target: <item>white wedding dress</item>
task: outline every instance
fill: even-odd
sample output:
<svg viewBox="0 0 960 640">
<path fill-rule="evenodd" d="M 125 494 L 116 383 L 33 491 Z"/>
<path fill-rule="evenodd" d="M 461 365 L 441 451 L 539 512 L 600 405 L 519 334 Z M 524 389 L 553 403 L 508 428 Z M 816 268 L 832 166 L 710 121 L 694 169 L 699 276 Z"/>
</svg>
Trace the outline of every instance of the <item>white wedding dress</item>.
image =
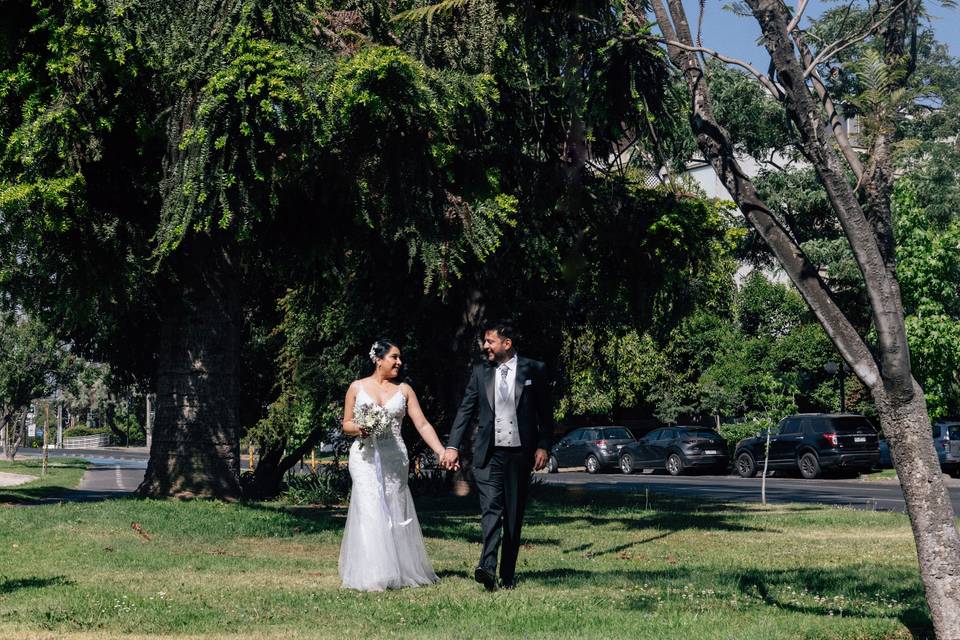
<svg viewBox="0 0 960 640">
<path fill-rule="evenodd" d="M 380 591 L 387 589 L 431 584 L 438 580 L 427 557 L 421 530 L 407 482 L 408 474 L 408 455 L 400 434 L 401 423 L 406 412 L 405 395 L 399 390 L 383 405 L 392 418 L 392 431 L 375 439 L 366 439 L 361 450 L 359 440 L 354 442 L 350 449 L 348 466 L 353 485 L 339 560 L 339 572 L 343 587 L 365 591 Z M 356 397 L 355 408 L 367 403 L 377 404 L 361 387 Z"/>
</svg>

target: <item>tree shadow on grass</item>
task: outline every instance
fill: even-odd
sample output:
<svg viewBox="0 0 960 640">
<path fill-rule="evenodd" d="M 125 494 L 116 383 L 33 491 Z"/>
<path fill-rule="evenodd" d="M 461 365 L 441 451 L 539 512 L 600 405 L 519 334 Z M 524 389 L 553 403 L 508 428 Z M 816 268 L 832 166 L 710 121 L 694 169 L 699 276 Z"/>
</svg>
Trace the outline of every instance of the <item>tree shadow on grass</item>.
<svg viewBox="0 0 960 640">
<path fill-rule="evenodd" d="M 777 528 L 744 524 L 739 515 L 756 511 L 742 505 L 697 501 L 686 499 L 657 499 L 658 510 L 637 510 L 635 494 L 624 493 L 583 496 L 578 491 L 573 492 L 551 489 L 542 493 L 540 499 L 528 512 L 527 523 L 584 528 L 600 527 L 622 531 L 650 531 L 655 533 L 638 540 L 633 540 L 606 548 L 594 549 L 594 543 L 586 543 L 564 551 L 564 553 L 583 553 L 589 557 L 622 553 L 633 547 L 662 539 L 681 531 L 757 532 L 783 533 Z"/>
<path fill-rule="evenodd" d="M 915 638 L 933 638 L 933 627 L 925 602 L 922 586 L 916 573 L 905 570 L 886 570 L 882 576 L 871 575 L 853 568 L 841 569 L 807 569 L 753 570 L 744 572 L 737 578 L 741 592 L 774 607 L 800 613 L 828 616 L 837 615 L 844 607 L 844 600 L 837 600 L 838 595 L 850 602 L 865 596 L 875 598 L 878 603 L 896 603 L 897 614 L 864 613 L 861 605 L 845 610 L 844 615 L 860 617 L 897 617 Z M 794 596 L 797 591 L 818 595 L 821 599 L 812 601 Z M 783 586 L 791 586 L 791 595 L 784 594 Z M 771 593 L 771 586 L 779 587 L 777 594 Z"/>
<path fill-rule="evenodd" d="M 68 579 L 64 576 L 43 577 L 34 577 L 14 579 L 4 579 L 0 580 L 0 595 L 7 594 L 26 589 L 40 589 L 48 587 L 67 586 L 75 584 L 73 581 Z"/>
<path fill-rule="evenodd" d="M 918 575 L 907 569 L 844 568 L 748 569 L 741 571 L 712 571 L 699 569 L 695 572 L 683 567 L 655 570 L 593 571 L 565 567 L 551 569 L 517 572 L 519 580 L 550 587 L 583 588 L 621 588 L 625 586 L 648 585 L 655 589 L 683 592 L 692 584 L 695 591 L 710 590 L 719 598 L 718 604 L 734 595 L 760 606 L 802 614 L 820 616 L 827 620 L 847 618 L 899 620 L 917 640 L 934 638 L 933 628 Z M 631 610 L 647 607 L 649 599 L 638 598 L 629 605 Z"/>
</svg>

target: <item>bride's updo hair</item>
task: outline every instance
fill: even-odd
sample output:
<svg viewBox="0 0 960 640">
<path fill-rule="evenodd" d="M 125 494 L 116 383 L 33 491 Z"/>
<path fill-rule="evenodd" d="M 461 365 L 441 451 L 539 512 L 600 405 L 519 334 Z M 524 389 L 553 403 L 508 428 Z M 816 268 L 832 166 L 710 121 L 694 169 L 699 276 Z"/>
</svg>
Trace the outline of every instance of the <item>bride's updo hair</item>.
<svg viewBox="0 0 960 640">
<path fill-rule="evenodd" d="M 377 361 L 384 358 L 390 351 L 393 347 L 400 348 L 397 344 L 388 338 L 381 337 L 374 341 L 370 348 L 368 355 L 370 364 L 362 368 L 367 371 L 368 375 L 372 374 L 376 367 Z"/>
</svg>

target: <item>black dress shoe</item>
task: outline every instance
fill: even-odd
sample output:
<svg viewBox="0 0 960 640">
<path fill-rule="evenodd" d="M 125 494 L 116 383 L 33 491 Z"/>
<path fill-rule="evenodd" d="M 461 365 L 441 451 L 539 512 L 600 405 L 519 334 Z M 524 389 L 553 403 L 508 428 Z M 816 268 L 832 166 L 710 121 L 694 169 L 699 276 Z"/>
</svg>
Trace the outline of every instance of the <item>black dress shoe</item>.
<svg viewBox="0 0 960 640">
<path fill-rule="evenodd" d="M 476 567 L 474 575 L 475 579 L 478 583 L 482 584 L 487 591 L 494 591 L 496 588 L 496 578 L 495 574 L 481 567 Z"/>
</svg>

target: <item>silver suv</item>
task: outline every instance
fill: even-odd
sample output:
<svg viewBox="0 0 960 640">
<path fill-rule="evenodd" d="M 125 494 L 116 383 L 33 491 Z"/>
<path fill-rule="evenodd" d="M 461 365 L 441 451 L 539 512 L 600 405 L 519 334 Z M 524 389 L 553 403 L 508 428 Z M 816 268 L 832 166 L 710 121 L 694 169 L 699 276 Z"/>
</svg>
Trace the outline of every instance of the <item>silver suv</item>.
<svg viewBox="0 0 960 640">
<path fill-rule="evenodd" d="M 950 420 L 936 421 L 932 426 L 932 435 L 934 447 L 937 453 L 942 471 L 956 477 L 960 477 L 960 421 Z M 888 443 L 885 439 L 880 442 L 880 457 L 879 466 L 885 468 L 893 467 L 893 463 Z"/>
</svg>

